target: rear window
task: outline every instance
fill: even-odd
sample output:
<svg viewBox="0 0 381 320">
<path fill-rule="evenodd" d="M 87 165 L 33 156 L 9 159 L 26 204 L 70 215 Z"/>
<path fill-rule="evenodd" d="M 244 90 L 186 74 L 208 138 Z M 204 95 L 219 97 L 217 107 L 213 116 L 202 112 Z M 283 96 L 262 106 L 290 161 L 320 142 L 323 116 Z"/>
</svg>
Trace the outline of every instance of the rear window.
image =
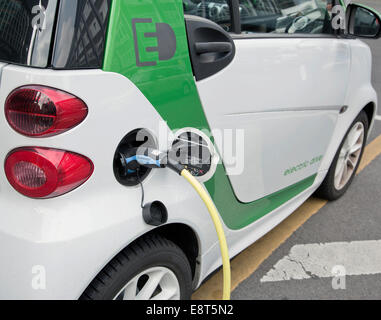
<svg viewBox="0 0 381 320">
<path fill-rule="evenodd" d="M 56 36 L 52 61 L 52 68 L 58 69 L 102 68 L 103 63 L 104 53 L 111 0 L 65 0 L 60 2 L 59 14 L 57 19 Z"/>
<path fill-rule="evenodd" d="M 55 20 L 57 5 L 57 0 L 0 0 L 0 61 L 5 62 L 37 67 L 46 67 L 48 63 L 50 49 L 52 38 L 52 32 Z"/>
</svg>

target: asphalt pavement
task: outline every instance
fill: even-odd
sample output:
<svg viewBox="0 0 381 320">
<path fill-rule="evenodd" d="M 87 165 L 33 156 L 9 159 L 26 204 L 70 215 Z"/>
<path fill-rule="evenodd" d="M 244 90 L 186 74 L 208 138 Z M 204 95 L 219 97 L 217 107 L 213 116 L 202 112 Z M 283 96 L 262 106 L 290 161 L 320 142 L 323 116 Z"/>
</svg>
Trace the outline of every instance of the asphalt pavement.
<svg viewBox="0 0 381 320">
<path fill-rule="evenodd" d="M 328 203 L 315 214 L 270 255 L 256 270 L 253 274 L 241 283 L 232 293 L 232 299 L 375 299 L 381 299 L 381 157 L 376 157 L 356 178 L 347 193 L 337 201 Z M 381 98 L 381 40 L 367 41 L 371 47 L 373 54 L 373 85 Z M 381 0 L 360 0 L 359 2 L 374 8 L 381 12 Z M 368 143 L 381 135 L 381 121 L 377 121 Z"/>
</svg>

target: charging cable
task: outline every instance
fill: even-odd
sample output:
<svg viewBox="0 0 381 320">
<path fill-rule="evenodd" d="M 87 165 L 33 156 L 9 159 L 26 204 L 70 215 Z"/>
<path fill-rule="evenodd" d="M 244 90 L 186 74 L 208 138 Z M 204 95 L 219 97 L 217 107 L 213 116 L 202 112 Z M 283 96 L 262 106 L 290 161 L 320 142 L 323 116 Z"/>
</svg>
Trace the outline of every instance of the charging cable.
<svg viewBox="0 0 381 320">
<path fill-rule="evenodd" d="M 182 165 L 176 161 L 173 160 L 167 153 L 163 153 L 157 150 L 147 148 L 138 154 L 138 150 L 132 150 L 131 156 L 125 156 L 121 155 L 121 160 L 127 171 L 128 170 L 136 170 L 138 173 L 139 166 L 143 166 L 149 168 L 168 168 L 176 172 L 189 182 L 189 184 L 195 189 L 207 208 L 216 230 L 219 242 L 221 253 L 223 269 L 223 300 L 230 300 L 231 286 L 231 273 L 229 253 L 225 234 L 218 212 L 213 201 L 201 183 Z"/>
<path fill-rule="evenodd" d="M 230 300 L 231 284 L 231 275 L 230 260 L 229 256 L 227 243 L 225 235 L 221 221 L 217 210 L 212 200 L 209 195 L 205 190 L 200 182 L 187 170 L 183 169 L 181 172 L 181 176 L 185 178 L 189 182 L 199 195 L 202 200 L 206 206 L 213 221 L 217 234 L 219 241 L 221 253 L 223 268 L 223 300 Z"/>
</svg>

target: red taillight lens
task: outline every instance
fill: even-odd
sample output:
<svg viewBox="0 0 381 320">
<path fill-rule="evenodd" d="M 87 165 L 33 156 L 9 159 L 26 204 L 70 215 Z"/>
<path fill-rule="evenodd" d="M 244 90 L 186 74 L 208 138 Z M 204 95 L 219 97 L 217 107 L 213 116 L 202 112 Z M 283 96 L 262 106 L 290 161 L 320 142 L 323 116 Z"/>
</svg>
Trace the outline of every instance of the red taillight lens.
<svg viewBox="0 0 381 320">
<path fill-rule="evenodd" d="M 65 92 L 51 88 L 39 86 L 26 86 L 14 90 L 8 97 L 5 104 L 5 113 L 7 121 L 14 130 L 24 135 L 34 137 L 46 137 L 56 135 L 66 131 L 76 126 L 84 120 L 88 113 L 88 109 L 85 103 L 78 98 Z"/>
<path fill-rule="evenodd" d="M 58 196 L 68 192 L 76 188 L 85 182 L 92 175 L 94 168 L 93 163 L 88 158 L 78 154 L 60 150 L 34 147 L 16 149 L 8 155 L 5 162 L 5 173 L 10 183 L 17 191 L 26 196 L 33 198 L 50 198 Z"/>
</svg>

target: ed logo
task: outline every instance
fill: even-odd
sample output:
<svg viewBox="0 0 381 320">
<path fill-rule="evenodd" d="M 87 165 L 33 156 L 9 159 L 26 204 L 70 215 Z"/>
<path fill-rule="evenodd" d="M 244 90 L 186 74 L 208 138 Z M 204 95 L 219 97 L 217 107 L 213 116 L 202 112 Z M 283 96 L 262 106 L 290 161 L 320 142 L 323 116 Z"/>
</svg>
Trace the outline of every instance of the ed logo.
<svg viewBox="0 0 381 320">
<path fill-rule="evenodd" d="M 153 66 L 157 65 L 157 61 L 162 61 L 169 60 L 175 56 L 177 44 L 175 34 L 171 26 L 165 23 L 159 23 L 153 24 L 151 19 L 133 19 L 132 24 L 134 40 L 136 59 L 136 65 L 140 67 L 145 66 Z M 158 56 L 151 54 L 158 52 Z"/>
</svg>

